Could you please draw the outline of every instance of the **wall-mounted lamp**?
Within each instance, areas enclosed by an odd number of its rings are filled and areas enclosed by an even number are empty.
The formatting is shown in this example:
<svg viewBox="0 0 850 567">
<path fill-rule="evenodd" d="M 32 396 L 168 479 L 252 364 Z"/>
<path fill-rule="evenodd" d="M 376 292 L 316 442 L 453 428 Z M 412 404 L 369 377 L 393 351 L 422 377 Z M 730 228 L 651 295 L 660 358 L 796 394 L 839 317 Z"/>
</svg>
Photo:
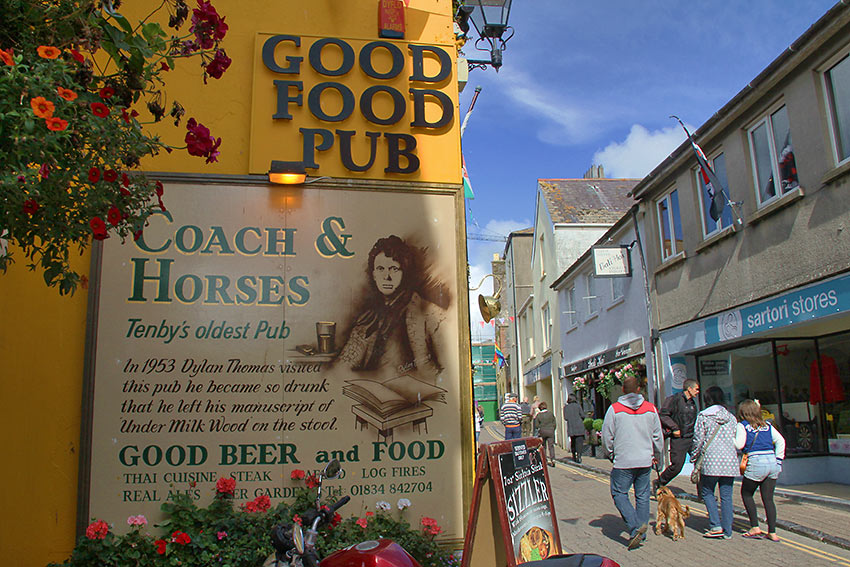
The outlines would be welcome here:
<svg viewBox="0 0 850 567">
<path fill-rule="evenodd" d="M 491 277 L 495 280 L 498 285 L 498 289 L 493 296 L 487 296 L 480 294 L 478 297 L 479 309 L 483 319 L 487 323 L 501 311 L 501 304 L 499 300 L 501 289 L 501 282 L 492 274 L 488 274 L 484 276 L 476 287 L 470 289 L 470 291 L 474 291 L 480 288 L 486 278 Z"/>
<path fill-rule="evenodd" d="M 484 70 L 488 64 L 498 71 L 502 64 L 502 52 L 506 46 L 506 42 L 513 36 L 514 30 L 508 24 L 512 0 L 463 0 L 456 15 L 456 21 L 463 32 L 469 38 L 470 22 L 473 25 L 479 37 L 475 40 L 475 48 L 482 51 L 490 51 L 490 60 L 468 60 L 469 69 L 479 68 Z M 479 42 L 486 42 L 489 47 L 479 47 Z"/>
<path fill-rule="evenodd" d="M 306 170 L 303 162 L 281 161 L 273 160 L 268 171 L 268 178 L 271 183 L 289 185 L 303 184 L 306 179 Z"/>
</svg>

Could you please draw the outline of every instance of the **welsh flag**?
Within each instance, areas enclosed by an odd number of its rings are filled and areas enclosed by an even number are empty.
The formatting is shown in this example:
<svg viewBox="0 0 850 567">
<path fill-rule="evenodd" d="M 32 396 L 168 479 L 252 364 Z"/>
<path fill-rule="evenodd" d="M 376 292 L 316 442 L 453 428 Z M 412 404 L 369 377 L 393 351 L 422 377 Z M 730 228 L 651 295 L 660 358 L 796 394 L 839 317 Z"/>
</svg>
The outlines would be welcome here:
<svg viewBox="0 0 850 567">
<path fill-rule="evenodd" d="M 462 175 L 464 190 L 464 198 L 469 199 L 474 199 L 474 195 L 469 177 L 465 163 L 465 159 L 462 155 Z"/>
</svg>

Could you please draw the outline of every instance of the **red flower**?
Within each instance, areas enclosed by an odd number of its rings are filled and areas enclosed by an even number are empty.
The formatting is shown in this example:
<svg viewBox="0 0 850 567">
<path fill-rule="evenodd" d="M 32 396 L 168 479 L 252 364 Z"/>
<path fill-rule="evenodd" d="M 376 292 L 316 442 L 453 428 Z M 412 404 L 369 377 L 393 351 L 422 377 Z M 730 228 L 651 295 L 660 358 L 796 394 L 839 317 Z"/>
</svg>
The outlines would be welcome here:
<svg viewBox="0 0 850 567">
<path fill-rule="evenodd" d="M 54 117 L 50 117 L 45 119 L 45 123 L 48 129 L 52 131 L 64 131 L 68 125 L 68 121 L 60 118 Z"/>
<path fill-rule="evenodd" d="M 126 108 L 121 110 L 122 116 L 122 120 L 126 123 L 130 123 L 131 119 L 136 117 L 140 114 L 135 110 L 130 111 L 132 112 L 127 112 L 129 109 Z"/>
<path fill-rule="evenodd" d="M 433 536 L 438 534 L 442 532 L 442 528 L 438 525 L 436 520 L 432 518 L 426 517 L 421 518 L 421 525 L 424 532 Z"/>
<path fill-rule="evenodd" d="M 109 530 L 108 524 L 102 520 L 97 520 L 89 525 L 86 530 L 86 537 L 92 540 L 98 539 L 101 540 L 105 538 Z"/>
<path fill-rule="evenodd" d="M 368 520 L 364 517 L 365 518 L 359 518 L 355 523 L 362 528 L 366 528 L 368 524 Z"/>
<path fill-rule="evenodd" d="M 224 22 L 224 18 L 220 17 L 215 9 L 209 1 L 199 0 L 198 4 L 199 8 L 193 9 L 192 24 L 189 31 L 194 33 L 198 44 L 204 49 L 209 49 L 213 47 L 215 42 L 224 38 L 228 29 L 228 25 Z"/>
<path fill-rule="evenodd" d="M 310 489 L 315 488 L 319 486 L 319 482 L 318 478 L 314 475 L 311 474 L 310 476 L 307 476 L 305 480 L 307 488 Z"/>
<path fill-rule="evenodd" d="M 39 209 L 39 205 L 35 199 L 31 198 L 24 201 L 22 208 L 23 212 L 31 216 Z"/>
<path fill-rule="evenodd" d="M 53 103 L 43 97 L 38 96 L 31 99 L 30 103 L 34 114 L 40 118 L 48 118 L 52 117 L 55 108 Z"/>
<path fill-rule="evenodd" d="M 201 157 L 206 157 L 206 163 L 210 163 L 216 161 L 219 154 L 217 150 L 221 143 L 221 138 L 217 139 L 211 136 L 209 129 L 201 124 L 197 123 L 194 118 L 190 118 L 187 124 L 187 133 L 184 140 L 187 144 L 187 150 L 190 155 Z"/>
<path fill-rule="evenodd" d="M 88 172 L 88 179 L 90 183 L 95 183 L 99 181 L 101 174 L 100 170 L 96 167 L 92 167 Z"/>
<path fill-rule="evenodd" d="M 108 236 L 105 223 L 100 217 L 93 217 L 90 222 L 90 226 L 92 230 L 94 239 L 99 240 L 105 240 Z"/>
<path fill-rule="evenodd" d="M 294 469 L 291 473 L 291 479 L 294 480 L 301 480 L 305 478 L 306 474 L 304 470 L 298 469 Z"/>
<path fill-rule="evenodd" d="M 216 483 L 216 492 L 219 494 L 231 496 L 234 494 L 236 483 L 235 479 L 227 477 L 220 477 Z"/>
<path fill-rule="evenodd" d="M 334 516 L 331 521 L 330 526 L 333 527 L 337 526 L 341 521 L 342 519 L 340 514 L 335 512 Z"/>
<path fill-rule="evenodd" d="M 84 57 L 80 52 L 75 49 L 69 47 L 68 51 L 71 55 L 74 60 L 78 63 L 83 63 L 84 61 Z"/>
<path fill-rule="evenodd" d="M 242 508 L 245 511 L 250 513 L 263 512 L 267 511 L 271 505 L 269 496 L 265 495 L 261 495 L 254 499 L 254 500 L 244 504 Z"/>
<path fill-rule="evenodd" d="M 173 532 L 171 541 L 178 544 L 182 545 L 186 545 L 192 542 L 191 537 L 187 533 L 180 531 Z"/>
<path fill-rule="evenodd" d="M 303 525 L 302 521 L 303 522 L 301 517 L 299 517 L 301 516 L 297 514 L 293 516 L 293 521 L 294 523 L 299 525 L 299 526 Z"/>
<path fill-rule="evenodd" d="M 103 173 L 104 180 L 108 182 L 112 182 L 116 181 L 117 177 L 117 172 L 111 169 L 105 169 Z"/>
<path fill-rule="evenodd" d="M 73 101 L 79 96 L 75 92 L 69 89 L 64 88 L 60 86 L 61 87 L 57 87 L 57 91 L 60 97 L 68 101 Z"/>
<path fill-rule="evenodd" d="M 13 54 L 11 48 L 7 49 L 9 50 L 4 50 L 0 49 L 0 60 L 2 60 L 4 64 L 10 66 L 14 66 Z"/>
<path fill-rule="evenodd" d="M 158 554 L 163 555 L 166 553 L 166 547 L 167 543 L 164 539 L 159 539 L 154 542 L 157 548 L 156 550 Z"/>
<path fill-rule="evenodd" d="M 58 48 L 51 46 L 39 46 L 37 49 L 38 55 L 43 58 L 50 59 L 55 59 L 62 53 Z"/>
<path fill-rule="evenodd" d="M 121 173 L 122 178 L 122 182 L 121 182 L 124 187 L 128 187 L 130 184 L 130 180 L 129 176 L 125 173 Z"/>
<path fill-rule="evenodd" d="M 169 65 L 165 62 L 163 62 L 165 61 L 161 62 L 161 71 L 169 71 L 170 69 Z"/>
<path fill-rule="evenodd" d="M 106 86 L 106 87 L 101 88 L 99 92 L 99 97 L 104 100 L 106 100 L 110 98 L 114 95 L 115 92 L 113 88 L 111 87 Z"/>
<path fill-rule="evenodd" d="M 232 60 L 228 57 L 223 49 L 216 50 L 214 58 L 206 66 L 206 70 L 207 74 L 216 79 L 220 79 L 223 74 L 231 64 Z"/>
<path fill-rule="evenodd" d="M 107 215 L 107 220 L 111 225 L 116 226 L 120 223 L 123 217 L 122 212 L 115 205 L 111 205 L 109 209 Z"/>
<path fill-rule="evenodd" d="M 47 179 L 49 177 L 49 173 L 50 167 L 47 163 L 43 163 L 40 167 L 38 171 L 39 176 L 43 179 Z"/>
<path fill-rule="evenodd" d="M 366 517 L 369 517 L 374 516 L 374 512 L 368 511 L 365 514 Z"/>
<path fill-rule="evenodd" d="M 143 230 L 141 229 L 138 230 L 133 232 L 133 235 L 134 241 L 138 241 L 140 237 L 141 238 Z"/>
<path fill-rule="evenodd" d="M 103 118 L 109 115 L 109 108 L 104 104 L 99 102 L 95 102 L 90 104 L 91 109 L 93 114 L 98 117 Z"/>
</svg>

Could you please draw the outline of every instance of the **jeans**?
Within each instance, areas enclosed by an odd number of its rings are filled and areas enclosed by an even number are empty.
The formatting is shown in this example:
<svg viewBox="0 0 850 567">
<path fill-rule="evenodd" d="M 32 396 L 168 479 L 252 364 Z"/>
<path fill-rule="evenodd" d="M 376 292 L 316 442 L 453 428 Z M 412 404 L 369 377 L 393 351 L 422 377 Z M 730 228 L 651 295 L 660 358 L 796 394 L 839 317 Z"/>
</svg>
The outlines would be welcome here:
<svg viewBox="0 0 850 567">
<path fill-rule="evenodd" d="M 759 483 L 768 478 L 776 480 L 781 472 L 781 467 L 777 462 L 774 454 L 755 454 L 749 456 L 746 470 L 744 476 Z"/>
<path fill-rule="evenodd" d="M 734 477 L 729 477 L 702 475 L 701 482 L 701 494 L 708 513 L 710 529 L 721 527 L 725 536 L 732 536 L 733 510 L 733 502 L 732 498 Z M 718 485 L 721 502 L 720 512 L 718 515 L 718 508 L 715 496 L 715 489 Z"/>
<path fill-rule="evenodd" d="M 634 536 L 640 526 L 649 523 L 650 505 L 650 467 L 627 469 L 612 469 L 610 475 L 610 489 L 613 500 L 621 516 L 626 523 L 630 536 Z M 630 503 L 629 491 L 634 486 L 635 496 L 635 507 Z"/>
<path fill-rule="evenodd" d="M 510 427 L 505 426 L 505 440 L 519 439 L 522 438 L 522 432 L 520 426 Z"/>
</svg>

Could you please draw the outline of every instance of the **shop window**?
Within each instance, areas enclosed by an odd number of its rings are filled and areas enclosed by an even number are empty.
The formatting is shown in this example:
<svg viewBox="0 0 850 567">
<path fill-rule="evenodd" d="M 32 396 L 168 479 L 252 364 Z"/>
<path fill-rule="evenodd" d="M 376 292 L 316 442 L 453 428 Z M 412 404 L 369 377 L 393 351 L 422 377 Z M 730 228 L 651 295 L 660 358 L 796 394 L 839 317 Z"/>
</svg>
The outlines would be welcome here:
<svg viewBox="0 0 850 567">
<path fill-rule="evenodd" d="M 818 344 L 820 379 L 816 380 L 812 369 L 810 368 L 811 387 L 820 386 L 820 391 L 811 397 L 823 404 L 824 424 L 829 452 L 837 454 L 850 454 L 850 402 L 846 393 L 850 387 L 850 332 L 818 339 Z"/>
<path fill-rule="evenodd" d="M 823 405 L 820 385 L 821 381 L 817 353 L 814 339 L 805 340 L 784 340 L 776 341 L 776 363 L 780 387 L 780 408 L 762 404 L 778 418 L 774 422 L 779 428 L 786 440 L 786 453 L 790 455 L 799 454 L 820 453 L 826 450 L 822 428 Z"/>
<path fill-rule="evenodd" d="M 850 56 L 845 56 L 842 60 L 824 73 L 832 138 L 836 156 L 836 162 L 840 163 L 850 158 Z"/>
<path fill-rule="evenodd" d="M 727 205 L 723 207 L 720 219 L 716 221 L 710 216 L 711 204 L 711 200 L 702 177 L 698 168 L 695 173 L 697 185 L 700 189 L 700 200 L 702 212 L 704 236 L 708 236 L 716 232 L 733 224 L 731 207 Z M 721 153 L 711 160 L 711 165 L 727 196 L 731 199 L 730 189 L 728 184 L 725 160 L 725 154 Z M 723 195 L 719 194 L 720 188 L 713 188 L 719 193 L 714 197 L 718 203 L 727 204 L 727 199 Z"/>
<path fill-rule="evenodd" d="M 683 232 L 680 215 L 677 190 L 674 189 L 657 202 L 657 212 L 658 216 L 662 261 L 666 260 L 678 254 L 683 251 Z"/>
<path fill-rule="evenodd" d="M 783 106 L 774 112 L 767 115 L 749 130 L 748 134 L 758 201 L 761 205 L 799 186 L 787 109 Z"/>
<path fill-rule="evenodd" d="M 599 300 L 596 289 L 596 280 L 592 274 L 588 274 L 585 276 L 586 290 L 586 294 L 585 299 L 587 303 L 588 313 L 588 319 L 599 311 Z"/>
</svg>

